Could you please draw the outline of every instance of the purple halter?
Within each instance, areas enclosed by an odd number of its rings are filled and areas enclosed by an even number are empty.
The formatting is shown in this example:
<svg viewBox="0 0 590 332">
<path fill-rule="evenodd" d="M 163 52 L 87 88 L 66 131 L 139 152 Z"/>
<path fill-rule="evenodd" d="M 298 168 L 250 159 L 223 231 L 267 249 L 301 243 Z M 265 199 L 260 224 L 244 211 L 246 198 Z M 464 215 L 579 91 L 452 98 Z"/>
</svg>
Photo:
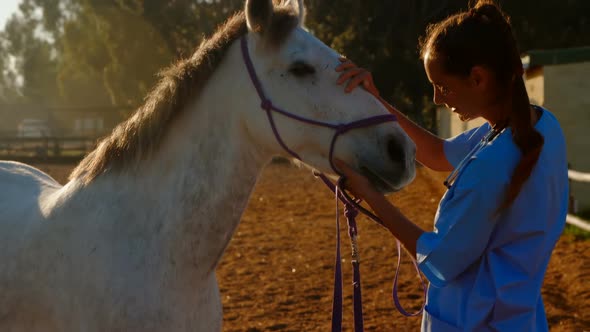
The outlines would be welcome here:
<svg viewBox="0 0 590 332">
<path fill-rule="evenodd" d="M 334 129 L 335 132 L 330 144 L 329 157 L 330 165 L 336 174 L 342 176 L 335 186 L 324 174 L 315 174 L 335 193 L 336 199 L 342 201 L 345 207 L 345 215 L 348 221 L 348 232 L 351 239 L 353 272 L 353 300 L 355 332 L 363 332 L 363 326 L 359 260 L 357 240 L 357 230 L 355 218 L 360 210 L 372 219 L 381 224 L 381 220 L 369 211 L 360 206 L 360 200 L 353 199 L 347 195 L 345 191 L 341 189 L 344 178 L 341 173 L 334 167 L 332 159 L 336 141 L 339 136 L 351 130 L 362 128 L 388 122 L 397 121 L 397 117 L 393 114 L 380 115 L 343 124 L 333 124 L 302 117 L 283 110 L 273 105 L 271 101 L 264 93 L 262 85 L 257 75 L 249 54 L 246 36 L 242 36 L 240 43 L 243 59 L 253 84 L 261 101 L 260 107 L 266 111 L 274 135 L 281 146 L 296 159 L 301 160 L 300 156 L 289 148 L 282 139 L 276 127 L 272 114 L 275 112 L 295 120 L 312 125 Z M 340 252 L 339 214 L 337 201 L 337 240 L 334 287 L 334 295 L 332 317 L 332 332 L 342 331 L 342 278 Z M 401 246 L 397 240 L 398 258 L 398 264 L 394 280 L 393 293 L 394 304 L 401 313 L 407 316 L 415 316 L 421 314 L 423 307 L 417 313 L 407 313 L 401 306 L 397 297 L 397 283 L 399 268 L 401 260 Z M 425 295 L 426 290 L 415 261 L 413 261 L 423 286 Z"/>
<path fill-rule="evenodd" d="M 334 129 L 335 133 L 330 144 L 329 157 L 329 161 L 332 168 L 337 174 L 340 174 L 333 164 L 332 158 L 336 140 L 339 136 L 351 130 L 370 126 L 386 122 L 397 121 L 397 117 L 393 114 L 380 115 L 344 124 L 333 124 L 302 117 L 283 110 L 273 105 L 270 99 L 265 96 L 262 85 L 257 76 L 253 64 L 249 55 L 247 41 L 245 35 L 241 39 L 241 46 L 243 58 L 250 76 L 252 82 L 261 100 L 260 107 L 266 111 L 273 131 L 276 138 L 279 143 L 286 151 L 299 160 L 301 160 L 298 154 L 291 150 L 284 142 L 278 132 L 272 116 L 273 111 L 301 122 L 317 126 Z"/>
</svg>

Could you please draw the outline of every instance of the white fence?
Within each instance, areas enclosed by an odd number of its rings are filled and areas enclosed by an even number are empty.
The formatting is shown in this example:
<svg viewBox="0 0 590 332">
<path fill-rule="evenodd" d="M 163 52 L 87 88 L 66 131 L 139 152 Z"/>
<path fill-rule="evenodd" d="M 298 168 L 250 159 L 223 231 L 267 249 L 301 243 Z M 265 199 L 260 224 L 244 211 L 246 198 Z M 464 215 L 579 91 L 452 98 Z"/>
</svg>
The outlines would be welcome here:
<svg viewBox="0 0 590 332">
<path fill-rule="evenodd" d="M 590 222 L 582 219 L 578 217 L 571 214 L 567 214 L 566 222 L 570 224 L 580 228 L 586 231 L 590 232 Z M 590 183 L 590 174 L 576 171 L 572 170 L 568 170 L 568 176 L 571 181 L 575 181 L 579 182 Z"/>
</svg>

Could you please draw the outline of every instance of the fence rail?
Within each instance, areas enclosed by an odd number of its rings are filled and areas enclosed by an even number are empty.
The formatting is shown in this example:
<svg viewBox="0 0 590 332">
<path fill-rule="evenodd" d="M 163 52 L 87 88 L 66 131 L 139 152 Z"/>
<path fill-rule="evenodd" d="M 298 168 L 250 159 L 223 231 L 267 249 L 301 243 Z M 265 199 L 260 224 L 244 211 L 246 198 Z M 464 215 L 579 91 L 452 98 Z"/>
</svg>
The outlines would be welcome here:
<svg viewBox="0 0 590 332">
<path fill-rule="evenodd" d="M 55 158 L 71 157 L 69 158 L 79 158 L 96 147 L 97 137 L 26 137 L 0 136 L 0 159 L 12 157 Z M 582 219 L 573 214 L 567 213 L 566 222 L 590 233 L 590 222 Z M 568 176 L 571 181 L 590 183 L 590 173 L 585 173 L 573 170 L 568 170 Z"/>
<path fill-rule="evenodd" d="M 569 170 L 568 172 L 568 176 L 570 179 L 571 180 L 581 182 L 590 183 L 590 174 L 588 173 L 584 173 L 572 170 Z"/>
<path fill-rule="evenodd" d="M 0 136 L 0 159 L 6 158 L 23 157 L 58 158 L 64 157 L 83 156 L 94 148 L 97 141 L 96 137 L 73 136 L 63 137 L 52 136 L 50 137 L 26 137 Z"/>
<path fill-rule="evenodd" d="M 590 222 L 582 219 L 572 214 L 568 214 L 566 218 L 566 222 L 570 224 L 586 231 L 590 233 Z M 573 170 L 568 170 L 568 176 L 570 181 L 574 181 L 586 183 L 590 183 L 590 173 L 585 173 Z"/>
</svg>

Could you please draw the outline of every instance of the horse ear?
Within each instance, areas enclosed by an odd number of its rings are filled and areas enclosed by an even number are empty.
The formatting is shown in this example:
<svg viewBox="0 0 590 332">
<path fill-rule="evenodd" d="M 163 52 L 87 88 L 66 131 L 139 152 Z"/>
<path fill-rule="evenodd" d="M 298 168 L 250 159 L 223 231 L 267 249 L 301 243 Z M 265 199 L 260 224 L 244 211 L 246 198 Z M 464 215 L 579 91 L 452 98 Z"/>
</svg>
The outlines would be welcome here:
<svg viewBox="0 0 590 332">
<path fill-rule="evenodd" d="M 251 31 L 258 33 L 264 33 L 268 27 L 270 23 L 273 13 L 273 5 L 272 0 L 246 0 L 245 10 L 248 29 Z"/>
<path fill-rule="evenodd" d="M 305 18 L 306 10 L 304 3 L 304 0 L 283 0 L 282 4 L 281 5 L 293 7 L 298 14 L 299 16 L 299 24 L 303 26 Z"/>
</svg>

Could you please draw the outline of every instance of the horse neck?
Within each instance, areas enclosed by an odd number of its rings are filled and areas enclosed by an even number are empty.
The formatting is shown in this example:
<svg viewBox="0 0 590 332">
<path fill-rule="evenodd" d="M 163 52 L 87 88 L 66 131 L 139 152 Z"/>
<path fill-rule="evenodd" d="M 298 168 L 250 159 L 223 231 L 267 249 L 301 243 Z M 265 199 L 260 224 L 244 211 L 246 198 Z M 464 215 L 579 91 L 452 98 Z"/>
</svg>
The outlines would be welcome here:
<svg viewBox="0 0 590 332">
<path fill-rule="evenodd" d="M 253 96 L 253 90 L 239 52 L 238 44 L 228 50 L 226 58 L 210 79 L 193 106 L 184 112 L 185 116 L 174 123 L 169 135 L 163 145 L 162 153 L 157 156 L 158 161 L 151 170 L 152 174 L 147 178 L 156 179 L 161 178 L 162 169 L 171 168 L 166 181 L 153 188 L 160 188 L 160 200 L 167 201 L 166 206 L 180 208 L 181 213 L 173 226 L 171 244 L 175 246 L 174 251 L 180 253 L 181 259 L 195 260 L 199 266 L 206 265 L 211 271 L 219 260 L 234 231 L 247 204 L 248 199 L 260 171 L 270 156 L 268 152 L 256 146 L 250 139 L 240 116 L 250 103 L 252 109 L 247 111 L 263 114 Z M 175 166 L 168 166 L 175 157 L 177 161 Z M 170 215 L 178 212 L 171 211 Z"/>
<path fill-rule="evenodd" d="M 121 216 L 129 216 L 127 209 L 135 207 L 141 210 L 140 216 L 118 221 L 137 223 L 136 228 L 160 230 L 164 250 L 170 250 L 177 260 L 186 260 L 188 266 L 212 271 L 218 262 L 235 229 L 246 206 L 250 193 L 263 166 L 270 158 L 270 154 L 252 143 L 239 116 L 250 103 L 253 112 L 261 112 L 251 96 L 254 91 L 234 45 L 195 101 L 189 104 L 179 117 L 173 122 L 159 148 L 151 157 L 143 161 L 138 168 L 119 174 L 106 174 L 98 178 L 95 190 L 104 194 L 115 193 Z M 93 190 L 91 184 L 87 190 Z"/>
</svg>

